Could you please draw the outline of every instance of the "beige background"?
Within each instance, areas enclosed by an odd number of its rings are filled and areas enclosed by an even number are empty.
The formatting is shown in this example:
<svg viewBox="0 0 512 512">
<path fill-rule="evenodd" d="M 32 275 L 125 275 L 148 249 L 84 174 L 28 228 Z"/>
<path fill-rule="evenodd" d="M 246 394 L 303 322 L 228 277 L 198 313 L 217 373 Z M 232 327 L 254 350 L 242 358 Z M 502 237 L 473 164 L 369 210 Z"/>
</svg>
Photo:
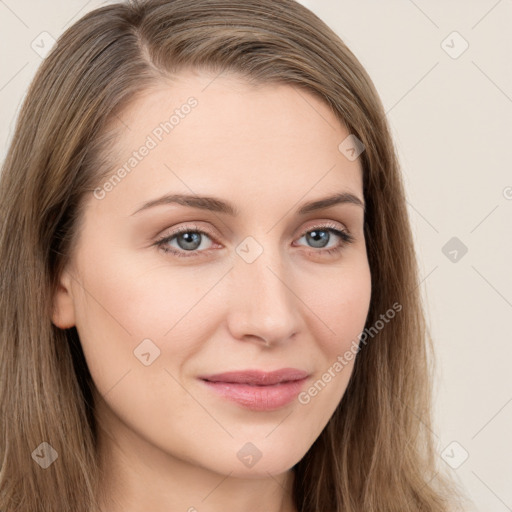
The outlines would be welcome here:
<svg viewBox="0 0 512 512">
<path fill-rule="evenodd" d="M 511 328 L 512 310 L 512 177 L 510 160 L 512 141 L 512 0 L 449 1 L 405 0 L 372 1 L 368 0 L 302 0 L 308 6 L 335 29 L 368 70 L 382 98 L 401 158 L 422 274 L 420 285 L 428 308 L 427 313 L 437 349 L 436 412 L 435 436 L 441 465 L 454 473 L 475 503 L 475 510 L 489 512 L 512 511 L 512 382 L 511 376 L 512 343 Z M 81 0 L 0 0 L 0 160 L 3 160 L 19 106 L 42 58 L 30 46 L 50 41 L 44 31 L 56 38 L 82 15 L 106 2 Z M 442 249 L 453 236 L 456 245 Z M 461 243 L 467 247 L 467 254 L 461 255 Z M 467 41 L 469 47 L 459 55 Z"/>
</svg>

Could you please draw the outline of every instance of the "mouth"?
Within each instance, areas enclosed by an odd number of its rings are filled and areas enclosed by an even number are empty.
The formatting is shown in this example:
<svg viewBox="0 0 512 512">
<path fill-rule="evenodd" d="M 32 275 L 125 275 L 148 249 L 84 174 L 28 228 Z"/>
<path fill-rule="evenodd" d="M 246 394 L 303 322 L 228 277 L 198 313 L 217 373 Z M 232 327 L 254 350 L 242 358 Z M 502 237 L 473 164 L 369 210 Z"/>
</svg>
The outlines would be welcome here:
<svg viewBox="0 0 512 512">
<path fill-rule="evenodd" d="M 297 396 L 309 376 L 308 372 L 291 368 L 287 368 L 271 372 L 264 372 L 257 370 L 249 370 L 238 372 L 228 372 L 220 374 L 205 376 L 199 378 L 209 389 L 226 399 L 232 401 L 245 408 L 255 411 L 270 411 L 279 409 L 291 403 Z"/>
</svg>

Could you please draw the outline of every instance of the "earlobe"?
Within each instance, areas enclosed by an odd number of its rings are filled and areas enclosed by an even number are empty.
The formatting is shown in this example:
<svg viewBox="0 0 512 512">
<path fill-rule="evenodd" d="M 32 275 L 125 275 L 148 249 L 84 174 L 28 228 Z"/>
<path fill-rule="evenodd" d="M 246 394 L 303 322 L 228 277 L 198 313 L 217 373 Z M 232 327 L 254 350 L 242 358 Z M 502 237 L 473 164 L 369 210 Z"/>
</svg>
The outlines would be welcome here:
<svg viewBox="0 0 512 512">
<path fill-rule="evenodd" d="M 75 324 L 74 300 L 71 291 L 71 284 L 72 280 L 67 271 L 64 271 L 61 278 L 53 299 L 53 304 L 52 323 L 56 326 L 62 329 L 66 329 L 74 326 Z"/>
</svg>

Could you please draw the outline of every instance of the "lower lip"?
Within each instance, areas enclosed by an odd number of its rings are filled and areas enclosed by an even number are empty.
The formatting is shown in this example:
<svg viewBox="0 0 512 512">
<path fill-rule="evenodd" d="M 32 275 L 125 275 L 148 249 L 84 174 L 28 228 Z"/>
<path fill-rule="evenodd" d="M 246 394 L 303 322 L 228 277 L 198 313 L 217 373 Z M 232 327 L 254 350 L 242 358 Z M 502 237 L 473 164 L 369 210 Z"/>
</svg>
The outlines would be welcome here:
<svg viewBox="0 0 512 512">
<path fill-rule="evenodd" d="M 287 405 L 293 401 L 299 393 L 307 378 L 304 379 L 282 383 L 274 385 L 262 386 L 235 383 L 203 381 L 208 387 L 224 397 L 230 400 L 234 401 L 247 408 L 256 411 L 269 411 L 278 409 Z"/>
</svg>

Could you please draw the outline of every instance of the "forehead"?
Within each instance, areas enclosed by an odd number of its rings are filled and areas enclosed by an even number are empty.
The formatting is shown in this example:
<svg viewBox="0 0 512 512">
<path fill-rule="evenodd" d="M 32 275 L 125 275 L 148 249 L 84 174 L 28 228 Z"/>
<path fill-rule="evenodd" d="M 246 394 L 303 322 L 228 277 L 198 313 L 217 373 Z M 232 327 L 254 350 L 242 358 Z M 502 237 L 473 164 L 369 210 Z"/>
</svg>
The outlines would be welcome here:
<svg viewBox="0 0 512 512">
<path fill-rule="evenodd" d="M 161 192 L 203 193 L 224 197 L 229 195 L 262 200 L 272 199 L 279 202 L 284 194 L 297 201 L 304 196 L 312 197 L 340 190 L 362 194 L 362 171 L 359 159 L 349 160 L 338 147 L 350 134 L 326 104 L 313 94 L 288 84 L 251 84 L 236 75 L 214 75 L 197 71 L 188 71 L 143 92 L 113 121 L 118 137 L 114 149 L 115 161 L 105 181 L 116 173 L 122 175 L 109 194 L 109 200 L 119 197 L 135 206 Z"/>
</svg>

